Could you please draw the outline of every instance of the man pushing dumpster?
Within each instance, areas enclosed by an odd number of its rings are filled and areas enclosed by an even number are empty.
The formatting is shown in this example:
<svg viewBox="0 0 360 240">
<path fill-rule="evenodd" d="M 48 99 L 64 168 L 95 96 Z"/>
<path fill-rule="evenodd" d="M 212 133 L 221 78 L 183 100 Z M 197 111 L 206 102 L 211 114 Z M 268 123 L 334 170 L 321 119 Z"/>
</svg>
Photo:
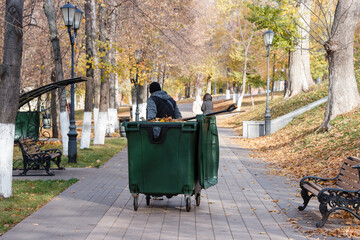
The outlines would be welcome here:
<svg viewBox="0 0 360 240">
<path fill-rule="evenodd" d="M 147 119 L 148 121 L 156 118 L 162 118 L 171 117 L 174 119 L 178 119 L 182 118 L 182 116 L 176 103 L 174 99 L 169 96 L 166 91 L 162 91 L 159 83 L 157 82 L 152 82 L 150 85 L 150 91 L 151 95 L 149 99 L 147 101 Z"/>
</svg>

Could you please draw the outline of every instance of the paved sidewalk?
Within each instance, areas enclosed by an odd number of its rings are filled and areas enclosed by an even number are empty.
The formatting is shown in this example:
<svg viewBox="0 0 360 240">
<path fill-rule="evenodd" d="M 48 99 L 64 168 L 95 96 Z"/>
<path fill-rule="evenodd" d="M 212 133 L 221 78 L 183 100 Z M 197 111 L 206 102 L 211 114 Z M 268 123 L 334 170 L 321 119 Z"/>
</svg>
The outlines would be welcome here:
<svg viewBox="0 0 360 240">
<path fill-rule="evenodd" d="M 151 201 L 151 206 L 147 206 L 144 196 L 140 195 L 138 212 L 134 212 L 132 198 L 127 185 L 127 150 L 122 151 L 114 157 L 100 169 L 87 169 L 87 173 L 81 175 L 79 182 L 73 185 L 43 207 L 17 225 L 0 238 L 2 240 L 35 239 L 39 240 L 58 239 L 108 239 L 210 239 L 307 239 L 301 232 L 292 227 L 288 220 L 289 215 L 301 200 L 293 195 L 291 200 L 288 196 L 281 196 L 278 187 L 272 185 L 272 181 L 263 177 L 260 169 L 256 169 L 255 163 L 251 163 L 248 152 L 234 145 L 232 139 L 237 136 L 232 129 L 219 129 L 220 147 L 219 184 L 202 192 L 201 205 L 197 207 L 193 198 L 191 211 L 186 213 L 184 197 L 180 195 L 169 199 Z M 72 172 L 65 169 L 62 174 L 58 170 L 55 177 Z M 315 225 L 315 220 L 310 224 Z M 289 189 L 289 194 L 293 194 Z M 291 206 L 287 205 L 292 202 Z"/>
</svg>

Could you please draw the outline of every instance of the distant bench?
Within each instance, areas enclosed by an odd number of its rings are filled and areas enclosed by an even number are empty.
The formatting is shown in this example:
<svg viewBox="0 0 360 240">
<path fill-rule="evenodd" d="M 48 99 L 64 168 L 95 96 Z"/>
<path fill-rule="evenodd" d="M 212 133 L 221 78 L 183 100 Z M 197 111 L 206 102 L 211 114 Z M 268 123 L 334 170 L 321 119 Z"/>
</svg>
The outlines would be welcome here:
<svg viewBox="0 0 360 240">
<path fill-rule="evenodd" d="M 17 141 L 21 150 L 23 157 L 23 161 L 24 169 L 21 175 L 26 175 L 29 169 L 30 170 L 44 169 L 48 175 L 53 176 L 55 172 L 51 171 L 50 172 L 51 160 L 57 165 L 58 169 L 65 169 L 60 167 L 62 152 L 58 149 L 52 149 L 44 150 L 40 149 L 36 142 L 33 138 L 24 138 Z"/>
<path fill-rule="evenodd" d="M 300 182 L 301 191 L 301 195 L 304 201 L 303 205 L 298 207 L 300 211 L 304 210 L 313 196 L 317 196 L 318 200 L 320 203 L 319 209 L 323 219 L 315 225 L 319 228 L 323 227 L 327 220 L 330 214 L 338 210 L 344 210 L 349 212 L 359 219 L 360 219 L 359 211 L 360 205 L 360 158 L 354 157 L 348 157 L 343 164 L 338 175 L 333 178 L 324 178 L 309 176 L 302 178 Z"/>
</svg>

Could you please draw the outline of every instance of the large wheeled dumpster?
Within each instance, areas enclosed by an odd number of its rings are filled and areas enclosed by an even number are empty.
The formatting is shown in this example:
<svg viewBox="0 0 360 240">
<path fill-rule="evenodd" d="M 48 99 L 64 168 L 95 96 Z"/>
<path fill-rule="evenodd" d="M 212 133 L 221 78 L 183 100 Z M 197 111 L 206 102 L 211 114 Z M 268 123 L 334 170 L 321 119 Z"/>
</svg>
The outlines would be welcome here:
<svg viewBox="0 0 360 240">
<path fill-rule="evenodd" d="M 181 194 L 185 195 L 186 210 L 190 212 L 191 206 L 191 196 L 195 194 L 196 200 L 196 205 L 200 204 L 201 189 L 207 188 L 217 183 L 217 175 L 219 156 L 219 149 L 217 131 L 215 117 L 206 117 L 199 114 L 197 121 L 181 122 L 130 122 L 124 123 L 128 144 L 129 189 L 133 196 L 134 211 L 138 210 L 138 202 L 139 194 L 146 194 L 146 204 L 149 205 L 151 196 L 165 196 L 169 198 L 176 195 Z"/>
</svg>

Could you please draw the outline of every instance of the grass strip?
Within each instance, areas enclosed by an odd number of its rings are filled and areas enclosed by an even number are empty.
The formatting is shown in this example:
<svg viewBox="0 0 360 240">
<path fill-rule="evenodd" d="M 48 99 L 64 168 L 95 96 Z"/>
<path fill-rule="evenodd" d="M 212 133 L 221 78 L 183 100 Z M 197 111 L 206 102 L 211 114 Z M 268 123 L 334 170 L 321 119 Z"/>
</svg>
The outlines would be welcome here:
<svg viewBox="0 0 360 240">
<path fill-rule="evenodd" d="M 75 179 L 71 179 L 66 181 L 64 180 L 45 180 L 47 181 L 39 180 L 34 181 L 24 180 L 17 180 L 13 181 L 13 196 L 9 198 L 0 199 L 0 236 L 10 229 L 25 218 L 30 215 L 48 202 L 67 188 L 79 180 Z"/>
</svg>

